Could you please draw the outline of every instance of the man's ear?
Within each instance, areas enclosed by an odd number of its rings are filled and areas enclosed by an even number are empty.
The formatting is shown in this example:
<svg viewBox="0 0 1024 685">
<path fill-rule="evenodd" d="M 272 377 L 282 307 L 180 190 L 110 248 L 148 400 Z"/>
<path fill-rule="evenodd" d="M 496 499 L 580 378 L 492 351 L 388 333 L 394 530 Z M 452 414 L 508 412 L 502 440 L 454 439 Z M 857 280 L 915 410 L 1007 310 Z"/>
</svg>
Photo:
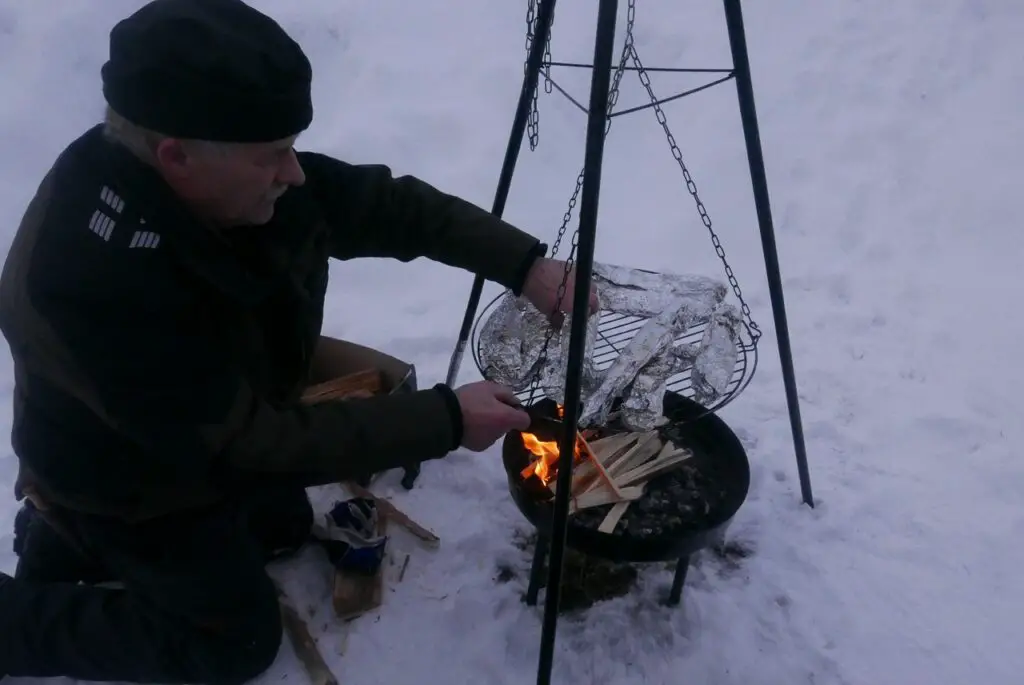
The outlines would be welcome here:
<svg viewBox="0 0 1024 685">
<path fill-rule="evenodd" d="M 179 178 L 188 175 L 191 158 L 182 140 L 172 138 L 165 138 L 158 143 L 154 151 L 154 156 L 162 172 L 167 175 Z"/>
</svg>

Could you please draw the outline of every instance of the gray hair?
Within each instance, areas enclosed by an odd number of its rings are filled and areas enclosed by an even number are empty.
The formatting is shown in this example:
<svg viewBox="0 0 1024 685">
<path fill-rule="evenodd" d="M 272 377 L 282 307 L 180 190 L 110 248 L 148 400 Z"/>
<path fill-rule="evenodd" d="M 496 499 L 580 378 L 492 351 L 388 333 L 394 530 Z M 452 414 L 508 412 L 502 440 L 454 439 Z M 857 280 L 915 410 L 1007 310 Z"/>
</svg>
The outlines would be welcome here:
<svg viewBox="0 0 1024 685">
<path fill-rule="evenodd" d="M 108 105 L 104 115 L 103 130 L 104 136 L 110 141 L 121 145 L 146 164 L 154 165 L 156 161 L 155 152 L 159 143 L 170 137 L 131 122 Z M 232 144 L 228 143 L 200 140 L 186 140 L 188 147 L 200 154 L 214 154 L 221 155 L 229 153 L 233 148 Z"/>
</svg>

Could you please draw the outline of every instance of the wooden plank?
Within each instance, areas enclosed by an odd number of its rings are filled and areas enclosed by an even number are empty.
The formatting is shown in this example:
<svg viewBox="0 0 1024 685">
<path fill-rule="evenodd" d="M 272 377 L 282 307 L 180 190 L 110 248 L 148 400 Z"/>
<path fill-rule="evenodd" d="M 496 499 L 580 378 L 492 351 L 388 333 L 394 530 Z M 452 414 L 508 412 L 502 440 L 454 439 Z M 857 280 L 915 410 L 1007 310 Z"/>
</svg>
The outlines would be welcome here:
<svg viewBox="0 0 1024 685">
<path fill-rule="evenodd" d="M 279 585 L 277 591 L 283 626 L 291 641 L 296 655 L 310 679 L 311 685 L 338 685 L 338 681 L 332 673 L 309 630 L 308 625 L 288 599 Z"/>
<path fill-rule="evenodd" d="M 332 604 L 336 614 L 341 620 L 351 620 L 381 606 L 383 597 L 383 576 L 387 561 L 383 561 L 374 576 L 336 569 L 332 594 Z M 386 534 L 388 516 L 378 508 L 378 518 L 377 535 Z"/>
</svg>

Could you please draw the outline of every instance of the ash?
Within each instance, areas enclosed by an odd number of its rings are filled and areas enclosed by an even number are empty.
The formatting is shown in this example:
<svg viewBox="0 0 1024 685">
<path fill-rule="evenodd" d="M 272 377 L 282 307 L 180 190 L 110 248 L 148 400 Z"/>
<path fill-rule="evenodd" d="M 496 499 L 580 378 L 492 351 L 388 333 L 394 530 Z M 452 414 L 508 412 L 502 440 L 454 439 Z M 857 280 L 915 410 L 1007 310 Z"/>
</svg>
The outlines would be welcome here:
<svg viewBox="0 0 1024 685">
<path fill-rule="evenodd" d="M 630 504 L 614 530 L 614 534 L 637 538 L 655 537 L 682 534 L 706 528 L 706 522 L 726 500 L 726 491 L 724 487 L 704 474 L 698 467 L 684 461 L 679 467 L 650 481 L 643 496 Z M 572 518 L 576 524 L 596 530 L 613 506 L 609 504 L 582 510 Z"/>
</svg>

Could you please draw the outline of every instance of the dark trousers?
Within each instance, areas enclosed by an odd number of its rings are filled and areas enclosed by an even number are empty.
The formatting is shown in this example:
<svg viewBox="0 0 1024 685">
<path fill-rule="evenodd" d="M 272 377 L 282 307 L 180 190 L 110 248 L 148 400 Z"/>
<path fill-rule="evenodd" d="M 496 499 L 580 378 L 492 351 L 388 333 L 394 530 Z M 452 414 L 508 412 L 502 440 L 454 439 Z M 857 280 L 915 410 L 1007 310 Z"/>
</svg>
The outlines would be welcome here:
<svg viewBox="0 0 1024 685">
<path fill-rule="evenodd" d="M 309 537 L 314 517 L 304 486 L 312 480 L 301 476 L 268 477 L 239 475 L 230 500 L 217 507 L 175 514 L 138 524 L 49 508 L 50 526 L 38 513 L 31 517 L 20 541 L 20 561 L 13 581 L 0 576 L 0 676 L 67 677 L 86 680 L 157 683 L 240 683 L 260 675 L 275 659 L 283 636 L 276 590 L 265 570 L 266 561 L 302 545 Z M 393 385 L 415 391 L 416 381 L 412 366 L 370 348 L 324 337 L 314 354 L 311 383 L 370 368 L 382 369 Z M 94 586 L 111 580 L 123 584 L 122 590 Z"/>
<path fill-rule="evenodd" d="M 304 488 L 250 488 L 244 496 L 214 508 L 176 514 L 140 524 L 50 510 L 59 515 L 60 534 L 37 514 L 31 518 L 20 542 L 22 553 L 14 579 L 0 582 L 0 675 L 39 677 L 65 676 L 76 679 L 157 683 L 241 683 L 259 675 L 275 660 L 283 636 L 276 590 L 264 567 L 268 560 L 307 541 L 314 516 Z M 123 583 L 123 590 L 76 583 L 81 580 L 91 583 L 113 581 Z M 67 540 L 68 533 L 80 547 L 73 547 Z"/>
</svg>

